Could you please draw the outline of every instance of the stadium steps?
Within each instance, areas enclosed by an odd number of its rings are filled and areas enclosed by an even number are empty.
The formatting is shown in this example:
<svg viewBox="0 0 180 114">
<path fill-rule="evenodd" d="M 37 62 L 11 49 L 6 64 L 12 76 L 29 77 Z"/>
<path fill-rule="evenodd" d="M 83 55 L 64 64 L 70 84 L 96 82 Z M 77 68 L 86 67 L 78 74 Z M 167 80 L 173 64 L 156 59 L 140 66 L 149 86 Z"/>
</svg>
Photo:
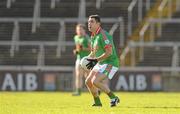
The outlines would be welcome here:
<svg viewBox="0 0 180 114">
<path fill-rule="evenodd" d="M 159 1 L 153 1 L 153 5 L 149 11 L 147 13 L 145 17 L 144 17 L 142 22 L 138 24 L 136 20 L 134 21 L 133 22 L 133 29 L 134 27 L 132 35 L 128 37 L 126 41 L 127 41 L 127 44 L 129 40 L 137 41 L 139 38 L 139 34 L 138 34 L 140 30 L 143 26 L 145 23 L 147 18 L 149 18 L 149 15 L 154 15 L 156 14 L 152 12 L 158 12 L 156 11 L 157 9 L 157 8 L 160 4 L 161 0 L 157 0 Z M 131 56 L 132 56 L 130 52 L 129 51 L 126 55 L 126 57 L 122 62 L 120 61 L 122 66 L 129 66 L 131 63 Z M 137 48 L 135 52 L 136 54 L 137 56 L 139 52 L 139 51 Z M 134 15 L 138 13 L 133 13 L 133 16 L 136 16 Z M 125 48 L 127 46 L 124 46 L 124 50 Z M 139 56 L 135 57 L 138 58 L 139 58 Z M 137 12 L 137 8 L 135 11 Z M 123 52 L 124 51 L 120 52 L 123 53 Z M 137 14 L 136 17 L 137 19 Z M 123 50 L 122 48 L 121 50 Z"/>
<path fill-rule="evenodd" d="M 130 3 L 130 0 L 123 1 L 119 1 L 115 2 L 111 1 L 111 2 L 107 0 L 108 1 L 106 1 L 102 3 L 102 7 L 100 9 L 96 9 L 96 3 L 94 2 L 89 2 L 89 5 L 87 7 L 87 11 L 86 16 L 88 17 L 90 15 L 94 14 L 98 14 L 102 17 L 127 17 L 127 9 Z"/>
<path fill-rule="evenodd" d="M 102 7 L 100 9 L 96 9 L 96 4 L 94 3 L 97 3 L 92 1 L 90 2 L 89 3 L 89 4 L 86 9 L 86 16 L 88 17 L 89 15 L 96 14 L 100 15 L 101 17 L 105 17 L 114 18 L 123 17 L 124 21 L 125 29 L 125 37 L 127 34 L 127 29 L 126 31 L 127 25 L 127 11 L 128 7 L 131 2 L 131 0 L 106 0 L 102 3 Z M 116 38 L 118 38 L 120 37 L 115 35 L 113 36 Z M 103 22 L 102 26 L 104 24 Z M 116 43 L 116 39 L 115 40 Z"/>
<path fill-rule="evenodd" d="M 57 41 L 57 39 L 59 28 L 59 24 L 56 24 L 42 23 L 35 33 L 31 33 L 31 28 L 32 24 L 30 23 L 22 23 L 21 21 L 20 26 L 20 41 Z M 119 16 L 123 16 L 125 20 L 125 25 L 127 22 L 127 9 L 131 1 L 132 0 L 108 0 L 104 2 L 103 3 L 103 7 L 98 10 L 94 9 L 95 4 L 95 0 L 91 0 L 93 1 L 87 1 L 87 7 L 86 12 L 87 16 L 91 15 L 92 14 L 96 14 L 99 10 L 99 14 L 103 17 L 109 17 L 118 18 Z M 55 8 L 53 9 L 50 8 L 50 0 L 45 0 L 41 1 L 41 17 L 61 17 L 59 18 L 68 17 L 77 17 L 78 15 L 79 0 L 62 0 L 58 2 L 57 3 Z M 33 18 L 33 12 L 35 0 L 17 0 L 13 3 L 12 4 L 11 8 L 6 8 L 6 2 L 7 1 L 4 0 L 0 1 L 2 7 L 0 9 L 0 17 L 29 17 Z M 73 41 L 73 37 L 75 33 L 75 27 L 76 23 L 66 23 L 66 41 Z M 0 29 L 1 34 L 2 36 L 1 40 L 6 39 L 11 40 L 13 25 L 12 25 L 5 28 Z M 59 59 L 55 57 L 56 52 L 53 55 L 49 54 L 49 51 L 47 51 L 47 55 L 52 55 L 45 58 L 50 61 L 45 63 L 48 64 L 54 64 L 58 63 L 59 64 L 60 59 Z M 72 51 L 73 47 L 67 49 L 71 49 L 71 51 L 64 52 L 61 57 L 67 58 L 68 55 L 72 58 L 68 60 L 72 61 L 66 64 L 74 64 L 72 57 Z M 117 29 L 114 34 L 114 38 L 116 45 L 118 45 L 119 39 L 119 32 Z M 112 23 L 110 24 L 103 24 L 103 28 L 108 31 L 109 31 L 110 27 L 112 27 Z M 88 7 L 93 7 L 93 12 L 89 12 L 90 8 Z M 50 63 L 52 62 L 54 58 L 57 59 L 54 63 Z M 20 57 L 15 55 L 14 59 Z M 35 59 L 37 55 L 35 53 L 34 57 Z M 7 56 L 7 58 L 11 58 L 8 55 Z M 29 53 L 34 49 L 31 49 Z M 62 62 L 66 61 L 64 60 L 62 59 Z M 33 64 L 36 62 L 32 62 Z"/>
<path fill-rule="evenodd" d="M 180 42 L 180 32 L 179 34 L 180 27 L 180 23 L 176 24 L 177 23 L 169 23 L 165 24 L 162 28 L 162 36 L 157 38 L 156 40 L 155 38 L 155 41 L 168 42 L 166 41 L 175 42 Z M 176 12 L 172 18 L 180 18 L 180 11 L 178 12 Z"/>
<path fill-rule="evenodd" d="M 169 47 L 152 47 L 150 48 L 144 48 L 144 60 L 138 63 L 137 66 L 171 66 L 173 51 L 173 49 Z"/>
<path fill-rule="evenodd" d="M 37 49 L 34 45 L 33 47 L 27 46 L 21 46 L 19 47 L 19 51 L 15 51 L 15 52 L 13 57 L 10 56 L 10 47 L 8 46 L 0 46 L 0 64 L 3 65 L 36 65 L 37 63 Z"/>
<path fill-rule="evenodd" d="M 13 27 L 14 29 L 14 23 L 6 22 L 8 23 L 2 22 L 0 22 L 0 41 L 11 41 L 12 37 Z"/>
<path fill-rule="evenodd" d="M 59 23 L 42 23 L 41 22 L 40 27 L 37 28 L 35 33 L 31 33 L 32 23 L 30 23 L 20 22 L 19 26 L 20 36 L 19 40 L 22 41 L 57 41 L 58 39 L 58 34 L 60 27 Z M 36 48 L 23 46 L 23 48 L 16 52 L 15 50 L 15 53 L 13 57 L 10 57 L 10 47 L 2 47 L 0 59 L 2 65 L 36 65 L 37 61 L 38 51 L 38 47 Z M 6 8 L 6 3 L 4 0 L 3 2 L 0 13 L 1 13 L 0 16 L 3 17 L 32 17 L 34 5 L 34 1 L 29 1 L 16 0 L 12 5 L 10 9 Z M 55 9 L 51 9 L 50 6 L 50 1 L 48 0 L 43 0 L 41 3 L 41 13 L 42 17 L 69 17 L 67 16 L 72 17 L 72 13 L 73 15 L 79 11 L 75 11 L 73 7 L 72 8 L 73 4 L 71 1 L 64 1 L 58 2 L 60 3 L 55 5 L 57 5 Z M 44 59 L 48 61 L 44 63 L 46 64 L 53 65 L 62 65 L 60 64 L 67 65 L 74 65 L 74 59 L 72 58 L 73 54 L 72 51 L 74 47 L 72 48 L 70 47 L 66 48 L 70 51 L 62 52 L 61 58 L 56 57 L 56 48 L 55 46 L 53 51 L 47 51 L 49 50 L 54 47 L 48 47 L 49 48 L 45 48 L 46 55 Z M 0 27 L 0 40 L 11 40 L 12 36 L 13 27 L 13 23 L 2 23 Z M 74 1 L 76 6 L 80 6 L 79 5 L 78 0 Z M 71 33 L 73 32 L 74 34 L 75 30 L 75 27 L 73 26 Z M 72 11 L 69 11 L 69 13 L 67 13 L 67 9 L 69 9 L 71 6 Z M 63 7 L 65 12 L 66 11 L 63 15 L 63 11 L 62 9 Z M 45 14 L 43 13 L 44 9 L 47 13 Z M 69 8 L 65 7 L 69 4 Z M 33 10 L 30 12 L 29 8 Z M 65 60 L 69 58 L 69 61 Z M 71 37 L 71 41 L 73 40 Z"/>
<path fill-rule="evenodd" d="M 180 65 L 180 47 L 178 50 L 179 62 L 179 67 Z"/>
<path fill-rule="evenodd" d="M 20 46 L 18 51 L 15 51 L 14 56 L 11 57 L 10 54 L 10 46 L 0 46 L 0 64 L 3 65 L 35 65 L 37 64 L 37 60 L 39 51 L 39 47 L 37 46 Z M 51 66 L 60 65 L 64 65 L 71 66 L 75 64 L 75 59 L 76 57 L 74 56 L 72 51 L 74 47 L 70 46 L 66 48 L 66 50 L 62 52 L 60 57 L 57 57 L 56 55 L 56 51 L 57 47 L 55 47 L 49 46 L 51 47 L 46 46 L 45 49 L 45 65 L 53 65 Z"/>
<path fill-rule="evenodd" d="M 162 31 L 162 35 L 161 37 L 157 37 L 155 40 L 155 42 L 179 42 L 180 40 L 179 35 L 180 35 L 178 31 L 179 31 L 180 25 L 178 24 L 174 24 L 170 23 L 172 24 L 168 23 L 170 24 L 165 24 L 163 27 Z M 143 65 L 147 64 L 146 65 L 150 64 L 162 66 L 171 66 L 173 51 L 172 47 L 171 50 L 160 51 L 159 54 L 160 56 L 159 57 L 155 56 L 152 56 L 149 61 L 147 58 L 149 57 L 146 57 L 146 60 L 145 60 L 138 65 Z M 149 56 L 151 55 L 151 51 L 147 52 L 149 51 L 146 51 L 147 55 L 145 56 Z M 178 17 L 179 13 L 178 11 L 173 18 L 174 18 Z M 164 53 L 169 54 L 169 55 L 164 56 Z M 157 62 L 154 62 L 155 61 Z M 145 64 L 142 64 L 143 63 Z"/>
<path fill-rule="evenodd" d="M 66 30 L 65 30 L 67 34 L 64 35 L 66 35 L 65 38 L 66 41 L 74 41 L 74 39 L 73 38 L 76 33 L 75 32 L 75 28 L 77 23 L 66 23 Z"/>
<path fill-rule="evenodd" d="M 33 16 L 34 4 L 35 0 L 18 0 L 12 3 L 11 8 L 7 8 L 6 5 L 6 1 L 2 1 L 2 0 L 0 2 L 0 7 L 1 5 L 0 10 L 0 17 L 23 17 L 21 16 L 26 17 L 31 17 Z"/>
<path fill-rule="evenodd" d="M 79 3 L 79 1 L 64 1 L 56 2 L 56 7 L 54 8 L 50 8 L 51 1 L 49 0 L 43 0 L 41 3 L 41 17 L 72 17 L 70 18 L 74 17 L 78 17 Z"/>
<path fill-rule="evenodd" d="M 145 47 L 145 58 L 142 62 L 138 63 L 138 65 L 143 66 L 151 65 L 158 66 L 156 65 L 161 66 L 171 66 L 173 51 L 172 46 L 171 49 L 168 49 L 167 47 L 162 50 L 159 50 L 159 52 L 155 50 L 156 49 L 147 50 Z M 180 42 L 180 34 L 179 32 L 180 24 L 178 24 L 168 23 L 164 25 L 162 29 L 162 35 L 161 37 L 157 37 L 155 40 L 155 42 Z M 179 18 L 180 16 L 180 12 L 176 12 L 172 18 Z M 154 54 L 153 50 L 154 51 L 158 52 L 158 53 L 154 55 Z M 180 55 L 180 48 L 179 50 L 179 55 Z M 179 56 L 179 60 L 180 60 L 180 56 Z M 160 49 L 162 49 L 161 47 Z M 160 56 L 157 56 L 158 55 Z"/>
<path fill-rule="evenodd" d="M 154 18 L 158 17 L 158 12 L 157 10 L 161 2 L 161 0 L 157 0 L 155 4 L 154 2 L 154 5 L 151 9 L 146 15 L 141 23 L 139 23 L 135 30 L 134 30 L 132 35 L 128 38 L 130 40 L 137 41 L 141 40 L 140 39 L 139 33 L 141 29 L 144 25 L 145 24 L 147 19 L 151 17 L 155 17 Z M 128 66 L 129 66 L 131 62 L 130 59 L 131 55 L 132 54 L 128 53 L 124 61 L 125 61 L 123 65 Z M 146 32 L 145 37 L 146 38 L 143 40 L 148 41 L 150 40 L 149 36 L 149 32 Z M 163 13 L 163 17 L 167 17 L 168 16 L 167 11 L 167 7 L 166 7 L 164 12 Z M 136 65 L 138 63 L 139 59 L 138 60 L 139 56 L 136 56 L 136 61 L 137 61 Z M 139 53 L 139 49 L 134 50 L 137 52 L 134 52 L 138 54 Z M 175 0 L 173 3 L 173 7 L 174 5 L 175 6 Z M 174 11 L 175 13 L 175 7 L 174 6 L 173 13 Z"/>
<path fill-rule="evenodd" d="M 162 0 L 157 0 L 156 4 L 154 4 L 154 6 L 147 14 L 143 20 L 134 31 L 132 35 L 131 37 L 130 35 L 130 39 L 132 39 L 134 41 L 139 41 L 140 38 L 139 33 L 142 28 L 146 23 L 146 21 L 150 18 L 159 18 L 158 9 L 159 6 Z M 167 5 L 164 9 L 162 16 L 163 18 L 167 18 L 168 16 L 168 8 Z M 172 6 L 173 4 L 173 8 L 172 11 L 174 15 L 176 12 L 176 3 L 174 0 L 173 2 Z M 147 36 L 149 36 L 149 32 L 146 32 L 145 37 L 145 41 L 149 41 L 149 37 Z"/>
<path fill-rule="evenodd" d="M 72 51 L 74 47 L 73 46 L 70 46 L 66 47 L 66 50 L 62 52 L 60 57 L 57 57 L 56 54 L 56 47 L 46 47 L 45 52 L 46 56 L 45 57 L 45 65 L 49 65 L 52 66 L 50 65 L 54 66 L 59 65 L 71 66 L 75 65 L 75 58 L 76 58 L 74 54 L 73 56 L 73 51 Z"/>
<path fill-rule="evenodd" d="M 40 27 L 37 27 L 36 32 L 32 33 L 31 28 L 32 30 L 32 23 L 20 23 L 20 40 L 23 41 L 57 41 L 58 39 L 58 34 L 60 27 L 59 23 L 42 23 L 41 22 Z"/>
</svg>

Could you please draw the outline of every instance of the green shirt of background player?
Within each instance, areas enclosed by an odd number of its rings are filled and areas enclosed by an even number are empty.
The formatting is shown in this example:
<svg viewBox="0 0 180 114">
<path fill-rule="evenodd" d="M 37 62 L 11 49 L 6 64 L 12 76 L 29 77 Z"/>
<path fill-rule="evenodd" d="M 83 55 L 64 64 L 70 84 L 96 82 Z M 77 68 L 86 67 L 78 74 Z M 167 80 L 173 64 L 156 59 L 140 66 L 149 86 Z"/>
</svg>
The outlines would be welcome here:
<svg viewBox="0 0 180 114">
<path fill-rule="evenodd" d="M 75 51 L 76 57 L 77 59 L 81 59 L 86 56 L 89 55 L 89 38 L 88 40 L 89 37 L 87 35 L 83 36 L 76 35 L 74 36 L 74 40 L 76 47 Z"/>
<path fill-rule="evenodd" d="M 89 56 L 92 58 L 86 59 L 90 62 L 87 64 L 87 68 L 90 70 L 91 70 L 85 82 L 89 90 L 93 96 L 94 100 L 95 103 L 91 106 L 102 106 L 98 93 L 98 89 L 101 90 L 106 93 L 109 97 L 111 101 L 110 104 L 111 107 L 116 106 L 119 102 L 119 98 L 112 93 L 108 85 L 108 80 L 113 78 L 114 74 L 118 71 L 119 63 L 119 59 L 116 53 L 116 50 L 114 45 L 112 36 L 101 28 L 101 21 L 99 16 L 97 15 L 91 15 L 88 20 L 88 28 L 91 33 L 92 31 L 91 40 L 91 52 Z"/>
<path fill-rule="evenodd" d="M 76 27 L 76 35 L 74 36 L 75 48 L 73 51 L 76 56 L 75 69 L 75 93 L 74 91 L 73 96 L 76 96 L 81 94 L 81 89 L 83 84 L 82 83 L 83 76 L 87 76 L 87 74 L 82 68 L 80 65 L 80 60 L 84 57 L 88 55 L 89 55 L 90 51 L 90 46 L 89 37 L 86 33 L 85 30 L 85 26 L 81 24 L 78 24 Z"/>
</svg>

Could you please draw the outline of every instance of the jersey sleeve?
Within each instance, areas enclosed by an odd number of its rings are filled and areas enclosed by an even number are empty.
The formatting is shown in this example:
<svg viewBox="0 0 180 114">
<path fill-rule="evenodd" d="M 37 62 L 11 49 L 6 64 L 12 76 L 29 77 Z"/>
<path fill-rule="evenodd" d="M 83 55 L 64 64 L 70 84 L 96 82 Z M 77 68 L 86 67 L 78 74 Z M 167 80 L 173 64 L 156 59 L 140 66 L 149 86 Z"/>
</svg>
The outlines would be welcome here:
<svg viewBox="0 0 180 114">
<path fill-rule="evenodd" d="M 75 44 L 79 44 L 77 37 L 78 36 L 74 36 L 74 40 Z"/>
<path fill-rule="evenodd" d="M 101 44 L 104 49 L 107 48 L 112 47 L 112 45 L 110 39 L 111 36 L 107 36 L 105 32 L 103 30 L 101 33 L 102 35 Z"/>
<path fill-rule="evenodd" d="M 89 39 L 85 38 L 85 42 L 84 46 L 87 47 L 88 47 L 88 40 Z"/>
</svg>

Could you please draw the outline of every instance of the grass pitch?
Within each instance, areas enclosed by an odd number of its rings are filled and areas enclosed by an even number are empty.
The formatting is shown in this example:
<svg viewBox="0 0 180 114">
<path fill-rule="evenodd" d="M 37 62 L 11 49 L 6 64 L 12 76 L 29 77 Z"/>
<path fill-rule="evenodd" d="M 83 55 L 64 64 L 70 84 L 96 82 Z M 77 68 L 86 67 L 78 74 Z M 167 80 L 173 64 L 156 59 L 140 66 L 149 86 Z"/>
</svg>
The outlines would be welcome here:
<svg viewBox="0 0 180 114">
<path fill-rule="evenodd" d="M 0 92 L 0 114 L 180 114 L 180 93 L 142 93 L 124 92 L 116 93 L 121 99 L 121 103 L 116 107 L 111 108 L 109 105 L 109 99 L 105 94 L 101 94 L 101 98 L 103 105 L 103 107 L 91 107 L 93 100 L 91 96 L 88 92 L 84 93 L 80 96 L 72 96 L 71 93 L 57 92 Z"/>
</svg>

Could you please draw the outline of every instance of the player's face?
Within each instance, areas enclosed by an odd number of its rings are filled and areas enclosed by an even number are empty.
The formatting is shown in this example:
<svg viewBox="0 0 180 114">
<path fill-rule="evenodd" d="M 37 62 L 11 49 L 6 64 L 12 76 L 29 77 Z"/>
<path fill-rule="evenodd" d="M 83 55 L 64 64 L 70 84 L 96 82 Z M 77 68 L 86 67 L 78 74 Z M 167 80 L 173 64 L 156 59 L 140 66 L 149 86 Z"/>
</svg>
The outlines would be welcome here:
<svg viewBox="0 0 180 114">
<path fill-rule="evenodd" d="M 85 30 L 81 27 L 77 26 L 79 27 L 76 27 L 76 34 L 79 36 L 83 36 L 85 34 Z"/>
<path fill-rule="evenodd" d="M 97 22 L 96 21 L 94 18 L 89 18 L 88 23 L 88 27 L 89 31 L 95 33 L 98 27 L 99 27 L 99 23 Z"/>
</svg>

